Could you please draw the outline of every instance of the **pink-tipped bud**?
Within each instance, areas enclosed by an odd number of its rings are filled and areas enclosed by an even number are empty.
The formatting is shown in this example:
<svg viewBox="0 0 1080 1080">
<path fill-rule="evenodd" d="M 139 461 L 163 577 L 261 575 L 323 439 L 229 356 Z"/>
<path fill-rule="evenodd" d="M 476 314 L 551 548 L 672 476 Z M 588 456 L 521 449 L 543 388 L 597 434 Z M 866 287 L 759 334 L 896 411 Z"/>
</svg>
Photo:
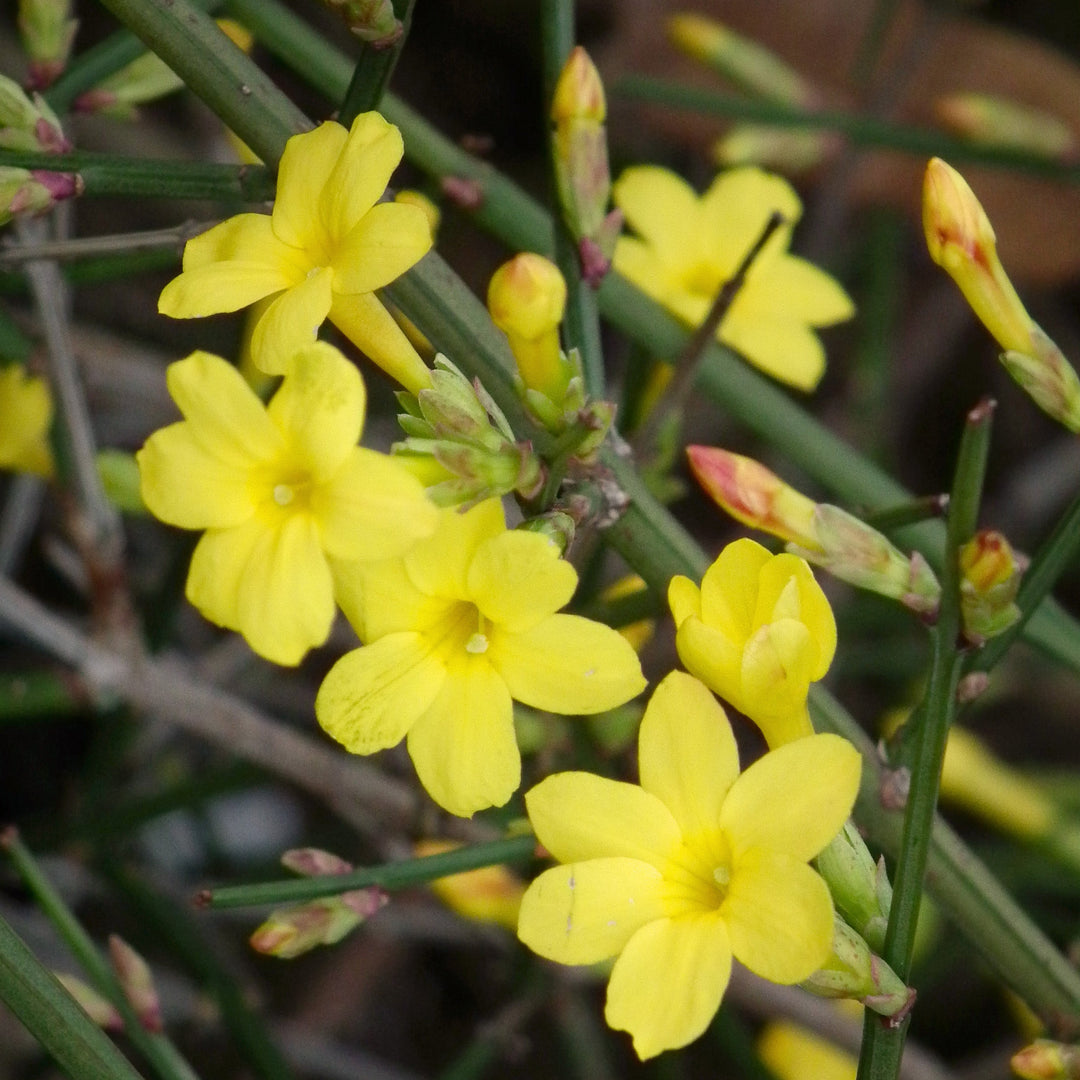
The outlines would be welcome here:
<svg viewBox="0 0 1080 1080">
<path fill-rule="evenodd" d="M 934 111 L 939 121 L 952 132 L 972 141 L 991 146 L 1006 147 L 1059 160 L 1066 159 L 1077 151 L 1076 139 L 1069 125 L 1052 114 L 999 97 L 971 92 L 960 92 L 940 97 L 934 104 Z"/>
<path fill-rule="evenodd" d="M 15 81 L 0 74 L 0 149 L 22 150 L 32 152 L 61 153 L 71 149 L 71 145 L 63 135 L 59 119 L 41 96 L 35 92 L 30 98 Z"/>
<path fill-rule="evenodd" d="M 352 890 L 338 897 L 330 897 L 276 910 L 250 935 L 249 944 L 258 952 L 284 959 L 290 959 L 303 954 L 321 945 L 335 944 L 388 902 L 387 894 L 378 889 Z"/>
<path fill-rule="evenodd" d="M 1014 601 L 1028 560 L 1014 550 L 1002 534 L 992 530 L 982 530 L 963 546 L 959 551 L 961 607 L 965 635 L 975 643 L 1001 633 L 1016 621 L 1020 613 Z"/>
<path fill-rule="evenodd" d="M 19 0 L 18 27 L 24 48 L 30 60 L 29 85 L 33 90 L 45 90 L 61 74 L 66 66 L 79 22 L 71 17 L 71 0 Z"/>
<path fill-rule="evenodd" d="M 47 213 L 57 202 L 80 195 L 84 188 L 82 179 L 78 174 L 53 172 L 45 170 L 28 170 L 0 166 L 0 225 L 18 216 Z"/>
<path fill-rule="evenodd" d="M 1076 1080 L 1080 1075 L 1080 1047 L 1061 1043 L 1046 1039 L 1039 1039 L 1013 1055 L 1010 1063 L 1014 1073 L 1023 1080 Z"/>
<path fill-rule="evenodd" d="M 282 854 L 280 861 L 285 868 L 304 876 L 336 876 L 349 873 L 353 870 L 353 864 L 330 852 L 315 848 L 290 849 Z"/>
<path fill-rule="evenodd" d="M 126 998 L 134 1010 L 143 1028 L 155 1034 L 164 1030 L 160 1002 L 149 966 L 141 956 L 118 935 L 112 934 L 108 941 L 111 964 Z"/>
<path fill-rule="evenodd" d="M 106 1031 L 116 1032 L 123 1030 L 123 1018 L 112 1003 L 82 980 L 75 976 L 65 973 L 55 972 L 55 977 L 88 1016 L 94 1024 Z"/>
<path fill-rule="evenodd" d="M 928 163 L 923 186 L 923 223 L 929 254 L 953 278 L 973 311 L 1003 349 L 1034 356 L 1033 323 L 1002 267 L 997 254 L 995 233 L 984 210 L 964 178 L 943 160 L 935 158 Z"/>
<path fill-rule="evenodd" d="M 788 485 L 763 465 L 753 459 L 714 447 L 690 445 L 686 451 L 692 473 L 710 497 L 730 515 L 745 525 L 762 530 L 808 550 L 821 550 L 814 532 L 814 502 Z"/>
</svg>

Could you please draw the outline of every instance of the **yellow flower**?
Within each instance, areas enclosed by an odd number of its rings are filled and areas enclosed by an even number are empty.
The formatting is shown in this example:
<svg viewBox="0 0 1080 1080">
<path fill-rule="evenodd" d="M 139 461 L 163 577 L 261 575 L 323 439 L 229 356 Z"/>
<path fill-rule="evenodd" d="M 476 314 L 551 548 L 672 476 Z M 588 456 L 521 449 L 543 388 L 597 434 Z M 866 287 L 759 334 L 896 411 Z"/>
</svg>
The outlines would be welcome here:
<svg viewBox="0 0 1080 1080">
<path fill-rule="evenodd" d="M 435 895 L 455 912 L 468 920 L 501 926 L 512 931 L 516 930 L 519 910 L 524 887 L 520 879 L 503 865 L 494 865 L 458 873 L 431 881 L 430 886 Z M 461 847 L 459 842 L 430 839 L 417 842 L 414 846 L 415 854 L 421 856 L 440 854 Z"/>
<path fill-rule="evenodd" d="M 270 373 L 284 373 L 293 354 L 312 341 L 327 316 L 378 365 L 414 393 L 430 384 L 428 369 L 374 292 L 413 266 L 431 248 L 431 229 L 425 212 L 412 204 L 378 201 L 404 152 L 400 132 L 374 111 L 358 115 L 350 131 L 332 121 L 288 140 L 281 162 L 273 214 L 246 213 L 235 216 L 187 242 L 181 274 L 166 286 L 159 300 L 159 311 L 175 318 L 198 317 L 240 309 L 266 296 L 276 297 L 253 331 L 252 348 L 258 365 Z"/>
<path fill-rule="evenodd" d="M 485 807 L 503 805 L 520 784 L 520 753 L 514 737 L 512 699 L 541 710 L 566 714 L 593 714 L 626 702 L 644 688 L 639 662 L 630 645 L 613 629 L 581 617 L 555 613 L 569 601 L 577 585 L 577 574 L 550 539 L 532 531 L 507 531 L 500 502 L 488 499 L 464 514 L 443 510 L 438 531 L 399 559 L 342 567 L 337 575 L 339 603 L 365 645 L 341 658 L 325 679 L 315 704 L 323 728 L 353 753 L 367 754 L 396 745 L 404 736 L 420 780 L 435 801 L 454 814 L 468 816 Z"/>
<path fill-rule="evenodd" d="M 806 863 L 829 843 L 849 814 L 859 784 L 860 758 L 853 746 L 835 735 L 816 735 L 767 754 L 740 776 L 736 742 L 723 710 L 701 682 L 674 671 L 659 685 L 643 717 L 639 739 L 640 787 L 575 771 L 548 777 L 526 795 L 526 805 L 540 843 L 564 865 L 545 871 L 525 892 L 519 922 L 519 938 L 540 955 L 564 964 L 592 964 L 617 956 L 607 991 L 606 1020 L 614 1028 L 630 1032 L 641 1059 L 686 1045 L 702 1033 L 716 1012 L 729 980 L 732 957 L 770 981 L 789 985 L 805 979 L 827 959 L 833 937 L 833 909 L 827 885 Z"/>
<path fill-rule="evenodd" d="M 48 438 L 52 418 L 53 408 L 48 384 L 42 379 L 28 375 L 20 364 L 0 365 L 0 468 L 33 473 L 49 478 L 53 472 L 53 460 Z"/>
<path fill-rule="evenodd" d="M 834 279 L 807 261 L 787 253 L 792 228 L 802 212 L 798 197 L 786 180 L 753 167 L 741 167 L 721 173 L 702 197 L 675 173 L 652 165 L 627 169 L 615 184 L 614 199 L 638 237 L 620 237 L 613 259 L 616 270 L 691 326 L 702 323 L 723 283 L 731 278 L 775 211 L 783 215 L 786 223 L 778 229 L 754 262 L 745 283 L 722 321 L 716 337 L 773 377 L 804 390 L 814 389 L 824 372 L 825 351 L 813 329 L 846 320 L 855 312 L 850 298 Z"/>
<path fill-rule="evenodd" d="M 335 613 L 329 559 L 382 559 L 403 553 L 411 543 L 435 529 L 438 513 L 416 479 L 391 457 L 357 446 L 364 419 L 365 389 L 358 370 L 330 345 L 316 342 L 297 352 L 286 378 L 268 406 L 264 406 L 236 369 L 220 358 L 200 351 L 168 367 L 168 388 L 186 419 L 154 433 L 138 455 L 144 501 L 155 515 L 174 526 L 207 530 L 195 548 L 187 582 L 187 597 L 209 620 L 241 633 L 256 652 L 280 664 L 297 664 L 308 649 L 325 642 Z"/>
<path fill-rule="evenodd" d="M 752 540 L 741 539 L 727 546 L 704 575 L 700 589 L 681 575 L 671 579 L 668 598 L 677 629 L 677 649 L 686 668 L 758 725 L 772 748 L 813 733 L 806 704 L 809 684 L 825 676 L 836 648 L 836 628 L 832 610 L 805 560 L 790 554 L 773 555 Z"/>
<path fill-rule="evenodd" d="M 857 1058 L 809 1030 L 788 1021 L 775 1021 L 766 1026 L 758 1040 L 758 1052 L 763 1062 L 779 1080 L 803 1080 L 808 1077 L 818 1080 L 855 1080 L 857 1071 Z"/>
</svg>

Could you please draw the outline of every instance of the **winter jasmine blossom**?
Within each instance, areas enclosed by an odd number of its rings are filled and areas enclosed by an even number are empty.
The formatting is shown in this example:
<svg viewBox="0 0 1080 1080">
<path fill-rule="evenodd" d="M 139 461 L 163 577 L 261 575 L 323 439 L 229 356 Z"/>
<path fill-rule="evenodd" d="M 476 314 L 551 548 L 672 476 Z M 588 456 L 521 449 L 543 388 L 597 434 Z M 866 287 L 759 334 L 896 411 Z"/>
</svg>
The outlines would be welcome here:
<svg viewBox="0 0 1080 1080">
<path fill-rule="evenodd" d="M 417 205 L 378 201 L 404 152 L 400 132 L 376 112 L 358 115 L 349 131 L 333 121 L 288 140 L 279 168 L 277 195 L 272 214 L 245 213 L 235 216 L 187 242 L 182 274 L 167 285 L 159 299 L 159 311 L 174 318 L 189 318 L 237 310 L 267 296 L 275 297 L 252 334 L 252 351 L 258 365 L 270 373 L 283 373 L 297 350 L 312 342 L 326 317 L 390 375 L 414 392 L 431 384 L 427 368 L 374 291 L 392 281 L 417 262 L 432 245 L 429 217 Z"/>
<path fill-rule="evenodd" d="M 836 627 L 831 608 L 805 560 L 790 554 L 773 555 L 753 540 L 741 539 L 727 546 L 704 575 L 700 588 L 681 575 L 670 581 L 668 598 L 677 629 L 677 649 L 687 669 L 733 706 L 748 716 L 762 731 L 771 748 L 813 733 L 806 705 L 809 684 L 825 676 L 836 648 Z"/>
<path fill-rule="evenodd" d="M 28 375 L 20 364 L 0 365 L 0 468 L 33 473 L 47 477 L 53 474 L 53 460 L 48 438 L 53 409 L 49 386 L 43 379 Z"/>
<path fill-rule="evenodd" d="M 687 674 L 673 672 L 660 684 L 646 710 L 639 733 L 640 787 L 579 772 L 551 775 L 526 795 L 526 805 L 539 841 L 562 864 L 539 875 L 523 897 L 518 932 L 524 943 L 544 957 L 565 964 L 592 964 L 617 956 L 607 990 L 606 1019 L 613 1028 L 629 1031 L 641 1059 L 686 1045 L 702 1033 L 717 1011 L 729 980 L 733 957 L 764 978 L 787 985 L 804 980 L 827 959 L 833 937 L 833 909 L 827 885 L 807 864 L 839 831 L 853 804 L 860 776 L 860 755 L 847 741 L 833 735 L 815 735 L 768 753 L 740 776 L 735 740 L 725 714 L 706 687 Z"/>
<path fill-rule="evenodd" d="M 436 526 L 437 510 L 426 498 L 419 482 L 391 457 L 358 446 L 365 412 L 365 389 L 358 370 L 330 345 L 316 342 L 298 351 L 281 386 L 265 407 L 236 369 L 220 358 L 201 351 L 169 366 L 167 384 L 185 419 L 153 434 L 138 455 L 144 502 L 156 516 L 175 526 L 207 530 L 194 551 L 186 588 L 187 597 L 209 620 L 241 633 L 257 653 L 280 664 L 294 664 L 327 638 L 335 611 L 329 559 L 383 559 L 400 553 Z"/>
<path fill-rule="evenodd" d="M 520 753 L 514 736 L 512 700 L 549 712 L 592 715 L 622 704 L 645 688 L 639 662 L 631 646 L 613 629 L 582 617 L 555 613 L 572 598 L 578 576 L 550 538 L 531 531 L 507 531 L 501 503 L 489 499 L 463 514 L 444 509 L 437 531 L 398 560 L 335 567 L 338 601 L 364 645 L 341 658 L 325 679 L 315 704 L 323 728 L 353 753 L 367 754 L 396 745 L 404 738 L 422 784 L 441 807 L 462 816 L 505 803 L 520 784 Z"/>
<path fill-rule="evenodd" d="M 703 323 L 721 286 L 732 277 L 774 213 L 780 213 L 785 220 L 750 267 L 748 277 L 718 329 L 717 339 L 741 353 L 748 361 L 778 379 L 804 390 L 813 390 L 824 372 L 826 354 L 814 328 L 845 321 L 855 312 L 851 301 L 838 282 L 809 262 L 786 252 L 793 226 L 802 212 L 799 198 L 786 180 L 753 167 L 740 167 L 721 173 L 701 197 L 675 173 L 653 165 L 628 168 L 614 186 L 614 200 L 637 235 L 620 237 L 613 256 L 615 269 L 690 325 Z"/>
</svg>

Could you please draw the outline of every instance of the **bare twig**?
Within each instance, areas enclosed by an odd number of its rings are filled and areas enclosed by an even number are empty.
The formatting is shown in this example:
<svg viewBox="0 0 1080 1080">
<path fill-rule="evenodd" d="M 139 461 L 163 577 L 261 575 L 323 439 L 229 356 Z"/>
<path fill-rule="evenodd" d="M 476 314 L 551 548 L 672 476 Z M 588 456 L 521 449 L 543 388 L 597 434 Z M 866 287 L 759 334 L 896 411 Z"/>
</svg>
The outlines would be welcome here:
<svg viewBox="0 0 1080 1080">
<path fill-rule="evenodd" d="M 47 260 L 60 262 L 111 255 L 126 254 L 174 248 L 179 254 L 188 240 L 209 228 L 214 222 L 188 220 L 176 226 L 152 230 L 67 239 L 26 239 L 20 244 L 0 244 L 0 269 L 14 269 L 38 260 Z"/>
</svg>

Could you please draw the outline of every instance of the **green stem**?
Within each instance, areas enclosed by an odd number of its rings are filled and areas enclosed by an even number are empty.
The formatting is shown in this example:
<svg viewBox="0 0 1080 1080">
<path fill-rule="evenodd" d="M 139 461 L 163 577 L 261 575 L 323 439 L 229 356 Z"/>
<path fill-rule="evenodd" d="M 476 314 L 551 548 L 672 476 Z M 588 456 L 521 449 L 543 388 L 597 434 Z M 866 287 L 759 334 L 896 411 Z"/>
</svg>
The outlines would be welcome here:
<svg viewBox="0 0 1080 1080">
<path fill-rule="evenodd" d="M 304 902 L 357 889 L 378 886 L 387 890 L 403 889 L 461 872 L 504 863 L 527 862 L 535 857 L 536 839 L 529 834 L 456 849 L 442 853 L 364 869 L 340 875 L 291 879 L 202 891 L 197 898 L 199 905 L 216 909 Z"/>
<path fill-rule="evenodd" d="M 921 721 L 913 736 L 913 757 L 902 839 L 894 878 L 894 893 L 882 957 L 904 981 L 908 979 L 938 797 L 938 787 L 948 732 L 956 711 L 956 689 L 964 659 L 956 646 L 961 632 L 958 549 L 975 531 L 988 454 L 993 403 L 986 400 L 970 412 L 961 442 L 948 513 L 945 563 L 942 574 L 942 593 L 938 621 L 933 631 L 931 670 L 922 709 L 916 711 Z M 894 1080 L 898 1075 L 908 1021 L 890 1027 L 867 1012 L 858 1080 Z"/>
<path fill-rule="evenodd" d="M 311 129 L 311 122 L 272 82 L 266 74 L 225 36 L 212 19 L 187 0 L 100 0 L 103 4 L 169 66 L 263 161 L 277 163 L 290 136 Z"/>
<path fill-rule="evenodd" d="M 343 126 L 350 128 L 356 116 L 363 112 L 377 108 L 399 58 L 410 28 L 415 0 L 393 0 L 394 13 L 401 26 L 401 35 L 390 45 L 377 46 L 370 44 L 362 44 L 350 84 L 339 111 L 338 120 Z"/>
<path fill-rule="evenodd" d="M 38 960 L 5 920 L 0 916 L 0 999 L 72 1080 L 140 1080 L 140 1075 L 104 1033 L 93 1022 L 50 972 Z"/>
<path fill-rule="evenodd" d="M 106 997 L 122 1017 L 126 1035 L 162 1080 L 198 1080 L 196 1074 L 165 1035 L 151 1033 L 144 1027 L 128 1000 L 110 965 L 103 959 L 97 947 L 13 830 L 8 830 L 2 837 L 2 844 L 20 877 L 60 936 L 67 945 L 96 989 Z"/>
<path fill-rule="evenodd" d="M 275 189 L 271 175 L 262 167 L 129 158 L 111 154 L 83 152 L 59 155 L 0 150 L 0 166 L 78 173 L 83 180 L 86 196 L 116 196 L 150 198 L 212 199 L 228 202 L 263 202 L 273 198 Z"/>
<path fill-rule="evenodd" d="M 586 391 L 590 397 L 599 398 L 604 394 L 605 372 L 595 291 L 582 277 L 578 246 L 562 214 L 556 214 L 554 228 L 554 256 L 567 285 L 567 303 L 563 323 L 563 331 L 568 350 L 576 347 L 581 358 Z M 554 162 L 557 146 L 552 136 L 549 112 L 558 80 L 575 42 L 574 0 L 541 0 L 541 33 L 545 114 L 542 128 L 548 133 L 551 185 L 554 205 L 558 206 L 559 199 Z"/>
<path fill-rule="evenodd" d="M 800 107 L 687 86 L 645 76 L 627 76 L 617 82 L 611 91 L 613 95 L 708 115 L 730 117 L 776 127 L 839 132 L 853 145 L 897 150 L 921 157 L 940 156 L 955 164 L 970 162 L 1027 173 L 1072 184 L 1080 183 L 1080 165 L 1060 161 L 1027 151 L 966 141 L 938 131 L 899 124 L 859 114 L 841 111 L 807 111 Z"/>
<path fill-rule="evenodd" d="M 60 719 L 85 708 L 89 704 L 77 690 L 72 681 L 54 672 L 44 671 L 29 671 L 20 673 L 5 673 L 0 676 L 0 724 L 30 720 Z"/>
</svg>

